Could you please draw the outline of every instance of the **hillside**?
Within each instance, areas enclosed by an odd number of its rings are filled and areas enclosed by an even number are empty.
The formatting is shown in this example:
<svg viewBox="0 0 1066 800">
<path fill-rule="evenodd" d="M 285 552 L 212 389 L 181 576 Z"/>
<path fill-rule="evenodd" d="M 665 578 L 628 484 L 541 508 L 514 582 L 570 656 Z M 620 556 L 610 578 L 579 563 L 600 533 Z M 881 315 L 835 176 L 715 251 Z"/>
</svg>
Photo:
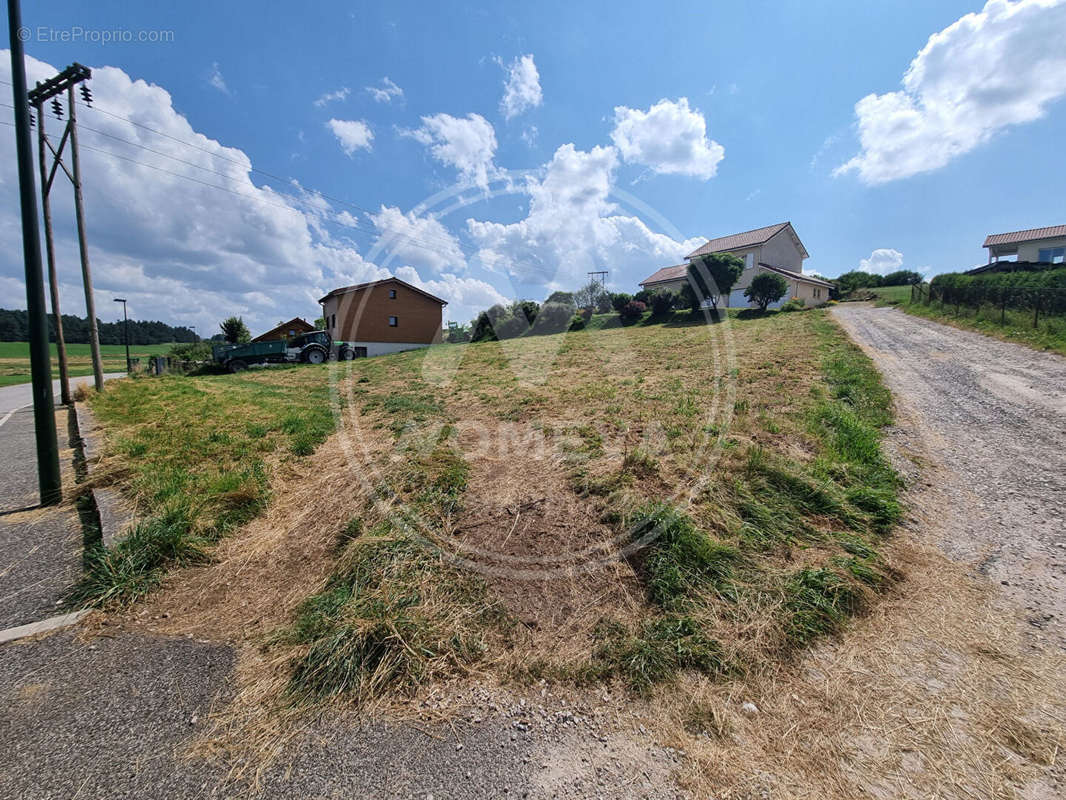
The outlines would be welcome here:
<svg viewBox="0 0 1066 800">
<path fill-rule="evenodd" d="M 818 311 L 706 326 L 685 321 L 441 348 L 342 365 L 258 371 L 249 375 L 129 381 L 117 384 L 94 404 L 123 463 L 121 482 L 157 514 L 188 547 L 178 560 L 197 561 L 219 536 L 265 510 L 274 523 L 317 487 L 329 501 L 300 533 L 318 546 L 316 568 L 327 583 L 277 616 L 285 643 L 305 654 L 291 662 L 291 689 L 302 694 L 367 696 L 415 688 L 432 677 L 489 665 L 515 677 L 622 681 L 639 690 L 688 670 L 733 675 L 834 630 L 891 578 L 876 548 L 896 517 L 895 478 L 877 450 L 877 427 L 889 422 L 888 397 L 868 363 Z M 291 457 L 305 455 L 339 419 L 345 423 L 301 469 L 313 473 L 291 485 Z M 96 581 L 130 574 L 121 545 Z M 130 598 L 150 589 L 135 582 Z M 147 584 L 161 578 L 162 561 Z"/>
</svg>

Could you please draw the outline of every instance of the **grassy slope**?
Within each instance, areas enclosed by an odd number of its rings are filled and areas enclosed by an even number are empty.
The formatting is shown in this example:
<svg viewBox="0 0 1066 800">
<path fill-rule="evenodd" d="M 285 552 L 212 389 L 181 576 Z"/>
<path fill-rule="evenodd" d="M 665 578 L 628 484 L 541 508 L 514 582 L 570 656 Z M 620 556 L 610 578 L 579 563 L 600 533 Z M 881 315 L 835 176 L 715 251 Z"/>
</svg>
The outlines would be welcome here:
<svg viewBox="0 0 1066 800">
<path fill-rule="evenodd" d="M 583 654 L 521 659 L 523 675 L 597 681 L 617 676 L 638 688 L 669 679 L 679 671 L 740 672 L 834 630 L 869 600 L 892 572 L 877 554 L 878 542 L 897 516 L 895 476 L 880 457 L 878 429 L 890 420 L 889 397 L 871 364 L 820 311 L 731 320 L 729 329 L 736 355 L 735 374 L 708 359 L 709 345 L 728 328 L 687 324 L 685 319 L 620 328 L 604 325 L 565 336 L 441 347 L 437 355 L 457 354 L 462 362 L 446 388 L 422 381 L 424 351 L 356 362 L 351 386 L 361 425 L 379 428 L 399 456 L 381 461 L 383 481 L 337 543 L 337 567 L 323 592 L 308 599 L 292 627 L 276 643 L 294 648 L 292 689 L 301 695 L 373 694 L 462 670 L 515 645 L 509 615 L 478 574 L 461 569 L 410 531 L 413 522 L 430 540 L 450 528 L 470 503 L 470 457 L 453 425 L 472 421 L 485 431 L 502 422 L 539 432 L 566 464 L 568 489 L 622 535 L 638 538 L 653 530 L 657 536 L 632 559 L 644 597 L 638 619 L 614 618 L 609 608 Z M 129 599 L 148 589 L 171 564 L 203 557 L 211 539 L 263 507 L 273 450 L 305 452 L 330 431 L 333 417 L 313 411 L 325 401 L 325 368 L 300 367 L 241 375 L 121 382 L 93 403 L 127 472 L 123 480 L 141 501 L 161 511 L 130 545 L 102 553 L 80 597 L 100 601 Z M 733 376 L 737 398 L 732 419 L 707 419 L 708 407 Z M 701 476 L 709 480 L 689 505 L 673 497 L 673 489 Z M 708 440 L 720 445 L 718 461 L 705 468 L 699 455 Z M 520 381 L 515 375 L 551 363 L 545 381 Z"/>
<path fill-rule="evenodd" d="M 977 309 L 961 307 L 957 315 L 954 306 L 911 304 L 908 297 L 898 307 L 909 313 L 965 329 L 973 330 L 1005 340 L 1020 343 L 1038 350 L 1049 350 L 1066 356 L 1066 317 L 1041 317 L 1036 328 L 1033 327 L 1033 313 L 1025 311 L 1006 311 L 1005 321 L 1001 322 L 999 309 L 988 307 Z"/>
<path fill-rule="evenodd" d="M 30 377 L 29 344 L 25 342 L 0 342 L 0 386 L 29 382 Z M 89 344 L 67 344 L 68 363 L 71 377 L 83 376 L 93 374 Z M 104 372 L 125 371 L 125 345 L 101 345 L 101 354 Z M 173 344 L 157 344 L 155 345 L 131 345 L 130 354 L 132 358 L 144 358 L 155 355 L 165 355 Z M 53 377 L 58 378 L 58 362 L 56 352 L 56 345 L 51 345 Z"/>
</svg>

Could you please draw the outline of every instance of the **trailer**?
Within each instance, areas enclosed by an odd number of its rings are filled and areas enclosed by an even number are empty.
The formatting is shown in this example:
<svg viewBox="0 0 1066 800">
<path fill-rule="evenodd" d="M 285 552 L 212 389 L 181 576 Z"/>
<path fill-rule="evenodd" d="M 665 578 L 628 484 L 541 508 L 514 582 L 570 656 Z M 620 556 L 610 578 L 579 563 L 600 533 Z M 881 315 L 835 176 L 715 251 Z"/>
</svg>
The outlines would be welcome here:
<svg viewBox="0 0 1066 800">
<path fill-rule="evenodd" d="M 276 363 L 300 363 L 321 364 L 330 359 L 349 360 L 366 356 L 366 348 L 357 346 L 352 342 L 334 341 L 327 331 L 317 330 L 286 340 L 276 340 L 235 344 L 222 344 L 213 346 L 213 357 L 215 362 L 232 372 L 239 372 L 253 365 Z"/>
</svg>

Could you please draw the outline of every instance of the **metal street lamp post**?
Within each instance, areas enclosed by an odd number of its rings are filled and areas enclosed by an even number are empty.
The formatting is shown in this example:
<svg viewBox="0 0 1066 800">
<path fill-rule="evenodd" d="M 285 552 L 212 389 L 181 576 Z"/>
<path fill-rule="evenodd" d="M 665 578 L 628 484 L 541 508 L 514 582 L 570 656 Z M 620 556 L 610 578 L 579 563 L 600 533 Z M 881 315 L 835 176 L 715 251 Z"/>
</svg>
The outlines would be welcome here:
<svg viewBox="0 0 1066 800">
<path fill-rule="evenodd" d="M 124 326 L 124 340 L 125 344 L 127 373 L 128 374 L 132 371 L 131 366 L 131 360 L 129 346 L 128 317 L 127 316 L 127 300 L 124 298 L 115 298 L 113 302 L 120 302 L 123 304 Z"/>
</svg>

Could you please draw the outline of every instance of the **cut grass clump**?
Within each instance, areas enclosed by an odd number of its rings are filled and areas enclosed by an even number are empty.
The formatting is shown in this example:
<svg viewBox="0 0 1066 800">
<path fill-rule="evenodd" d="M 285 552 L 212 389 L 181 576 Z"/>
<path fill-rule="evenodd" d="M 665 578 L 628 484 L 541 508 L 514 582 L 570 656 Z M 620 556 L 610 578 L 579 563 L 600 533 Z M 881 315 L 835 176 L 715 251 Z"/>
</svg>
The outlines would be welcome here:
<svg viewBox="0 0 1066 800">
<path fill-rule="evenodd" d="M 638 574 L 643 580 L 651 602 L 666 610 L 681 610 L 697 600 L 706 591 L 720 592 L 726 589 L 741 555 L 735 548 L 715 540 L 695 526 L 691 519 L 666 503 L 653 503 L 637 511 L 630 524 L 630 537 L 642 545 L 638 558 Z"/>
<path fill-rule="evenodd" d="M 847 618 L 859 610 L 861 596 L 855 584 L 831 568 L 801 569 L 791 575 L 785 585 L 785 631 L 789 643 L 795 646 L 804 646 L 819 637 L 836 631 Z"/>
<path fill-rule="evenodd" d="M 67 605 L 73 607 L 107 607 L 127 604 L 143 597 L 160 583 L 167 569 L 176 565 L 201 563 L 207 560 L 206 548 L 209 541 L 193 531 L 194 515 L 186 505 L 176 505 L 159 515 L 139 523 L 125 537 L 109 548 L 98 546 L 86 551 L 84 574 L 71 590 L 66 599 Z"/>
<path fill-rule="evenodd" d="M 388 690 L 411 689 L 430 678 L 459 671 L 482 658 L 487 651 L 486 632 L 502 615 L 481 581 L 451 565 L 430 544 L 385 524 L 349 543 L 340 566 L 323 591 L 305 601 L 285 641 L 305 646 L 304 652 L 294 660 L 289 690 L 297 699 L 322 699 L 346 694 L 362 701 Z"/>
<path fill-rule="evenodd" d="M 600 636 L 603 641 L 594 653 L 593 668 L 604 677 L 611 675 L 620 677 L 636 690 L 643 691 L 656 684 L 671 680 L 681 671 L 694 671 L 709 675 L 717 675 L 728 671 L 720 644 L 705 635 L 701 625 L 690 616 L 668 615 L 645 620 L 636 634 L 632 635 L 617 623 L 601 626 Z"/>
</svg>

